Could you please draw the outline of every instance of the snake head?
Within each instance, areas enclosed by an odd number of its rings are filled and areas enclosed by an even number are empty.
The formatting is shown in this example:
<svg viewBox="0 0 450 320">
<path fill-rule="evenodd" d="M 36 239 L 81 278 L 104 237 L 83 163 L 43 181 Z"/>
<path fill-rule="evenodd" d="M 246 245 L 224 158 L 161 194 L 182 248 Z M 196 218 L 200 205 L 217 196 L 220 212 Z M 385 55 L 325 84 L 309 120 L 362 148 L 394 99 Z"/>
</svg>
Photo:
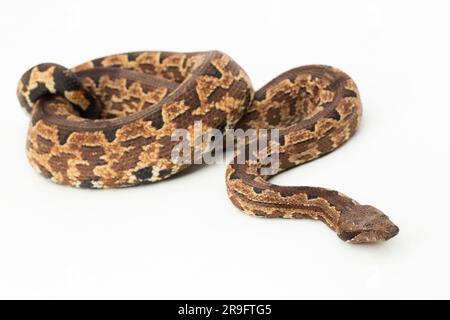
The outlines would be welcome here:
<svg viewBox="0 0 450 320">
<path fill-rule="evenodd" d="M 385 214 L 376 208 L 369 205 L 358 205 L 352 206 L 346 213 L 341 216 L 341 220 L 339 224 L 338 235 L 342 240 L 352 243 L 370 243 L 388 240 L 398 234 L 399 228 L 393 223 L 390 220 Z"/>
</svg>

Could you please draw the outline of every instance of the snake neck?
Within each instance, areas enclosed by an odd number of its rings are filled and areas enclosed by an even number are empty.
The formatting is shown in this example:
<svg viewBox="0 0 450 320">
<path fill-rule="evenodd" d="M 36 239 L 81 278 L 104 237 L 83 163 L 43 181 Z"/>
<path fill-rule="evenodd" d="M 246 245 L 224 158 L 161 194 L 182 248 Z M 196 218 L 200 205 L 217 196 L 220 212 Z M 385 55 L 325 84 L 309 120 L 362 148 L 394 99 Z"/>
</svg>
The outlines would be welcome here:
<svg viewBox="0 0 450 320">
<path fill-rule="evenodd" d="M 323 221 L 343 240 L 355 243 L 374 242 L 391 238 L 398 233 L 398 228 L 380 211 L 374 207 L 363 205 L 336 191 L 322 188 L 308 187 L 290 187 L 271 184 L 269 179 L 279 173 L 318 158 L 333 151 L 343 145 L 356 131 L 360 122 L 362 109 L 357 88 L 350 78 L 338 70 L 324 67 L 311 66 L 307 68 L 294 69 L 278 77 L 257 92 L 250 110 L 237 125 L 244 128 L 268 128 L 279 129 L 279 141 L 261 154 L 277 158 L 278 169 L 272 172 L 263 174 L 262 170 L 267 159 L 259 157 L 255 159 L 248 158 L 245 163 L 239 163 L 237 156 L 227 170 L 227 181 L 228 193 L 233 203 L 242 210 L 250 214 L 265 217 L 298 218 L 309 218 Z M 271 112 L 275 106 L 280 111 L 278 116 Z M 252 154 L 244 150 L 245 154 Z"/>
<path fill-rule="evenodd" d="M 280 186 L 272 184 L 260 175 L 253 175 L 254 169 L 251 164 L 244 165 L 229 165 L 227 172 L 227 191 L 232 202 L 240 209 L 249 214 L 269 218 L 290 218 L 294 219 L 307 218 L 323 221 L 328 226 L 337 233 L 342 240 L 353 243 L 365 243 L 389 240 L 399 232 L 398 227 L 392 223 L 386 215 L 374 207 L 360 204 L 351 198 L 337 191 L 322 188 L 310 187 L 300 187 Z"/>
</svg>

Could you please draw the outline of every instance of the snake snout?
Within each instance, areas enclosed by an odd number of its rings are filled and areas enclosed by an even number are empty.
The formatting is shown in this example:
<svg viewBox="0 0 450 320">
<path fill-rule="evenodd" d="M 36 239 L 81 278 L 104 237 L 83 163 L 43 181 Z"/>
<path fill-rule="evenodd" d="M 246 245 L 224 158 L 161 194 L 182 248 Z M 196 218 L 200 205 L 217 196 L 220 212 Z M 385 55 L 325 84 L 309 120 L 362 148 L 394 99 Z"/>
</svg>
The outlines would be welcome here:
<svg viewBox="0 0 450 320">
<path fill-rule="evenodd" d="M 367 205 L 356 205 L 349 213 L 347 217 L 351 219 L 344 219 L 341 224 L 341 229 L 338 234 L 341 239 L 351 243 L 371 243 L 389 240 L 399 233 L 399 228 L 383 213 L 377 208 Z"/>
</svg>

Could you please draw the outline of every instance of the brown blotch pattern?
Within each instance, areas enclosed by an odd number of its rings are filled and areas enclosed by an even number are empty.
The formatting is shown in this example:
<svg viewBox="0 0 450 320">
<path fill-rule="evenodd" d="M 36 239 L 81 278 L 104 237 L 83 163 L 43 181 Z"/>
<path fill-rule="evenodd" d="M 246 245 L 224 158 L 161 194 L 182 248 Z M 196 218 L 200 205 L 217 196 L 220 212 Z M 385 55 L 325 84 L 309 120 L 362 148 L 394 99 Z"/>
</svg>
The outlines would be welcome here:
<svg viewBox="0 0 450 320">
<path fill-rule="evenodd" d="M 358 91 L 353 81 L 343 72 L 327 66 L 306 66 L 284 72 L 254 94 L 249 78 L 236 62 L 224 53 L 214 51 L 199 53 L 141 52 L 114 55 L 90 61 L 67 71 L 63 67 L 52 64 L 41 65 L 31 69 L 22 77 L 18 87 L 19 102 L 32 114 L 27 140 L 27 155 L 33 167 L 43 175 L 58 183 L 84 188 L 117 188 L 158 181 L 174 175 L 188 166 L 172 162 L 171 151 L 180 142 L 171 140 L 176 129 L 184 128 L 193 134 L 195 120 L 203 120 L 203 134 L 215 128 L 266 129 L 280 129 L 279 149 L 268 148 L 269 156 L 276 151 L 279 158 L 279 171 L 269 175 L 262 175 L 263 162 L 259 155 L 240 164 L 233 162 L 227 167 L 226 180 L 228 194 L 233 204 L 241 210 L 252 215 L 271 218 L 310 218 L 323 221 L 344 240 L 355 243 L 372 242 L 389 239 L 398 233 L 398 228 L 378 209 L 360 204 L 337 191 L 312 187 L 289 187 L 272 184 L 268 180 L 275 174 L 318 158 L 340 147 L 355 133 L 361 121 L 362 109 Z M 194 143 L 190 140 L 190 153 L 194 153 Z M 208 141 L 202 146 L 208 151 Z"/>
</svg>

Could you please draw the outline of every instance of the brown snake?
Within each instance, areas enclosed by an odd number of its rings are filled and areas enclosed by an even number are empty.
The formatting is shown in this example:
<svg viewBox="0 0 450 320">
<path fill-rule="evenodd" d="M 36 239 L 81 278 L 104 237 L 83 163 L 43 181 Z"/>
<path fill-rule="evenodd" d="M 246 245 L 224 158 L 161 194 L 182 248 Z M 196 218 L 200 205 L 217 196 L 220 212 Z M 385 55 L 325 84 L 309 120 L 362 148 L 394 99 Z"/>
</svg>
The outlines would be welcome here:
<svg viewBox="0 0 450 320">
<path fill-rule="evenodd" d="M 352 79 L 342 72 L 332 67 L 315 65 L 301 67 L 285 72 L 254 93 L 249 78 L 240 66 L 224 53 L 213 51 L 196 53 L 142 52 L 113 55 L 87 62 L 70 70 L 55 64 L 42 64 L 32 68 L 23 75 L 18 85 L 18 97 L 21 104 L 32 115 L 27 140 L 27 154 L 33 168 L 56 183 L 88 188 L 114 188 L 131 186 L 165 179 L 181 171 L 189 165 L 173 163 L 170 152 L 178 142 L 171 139 L 174 130 L 184 128 L 192 132 L 194 120 L 202 120 L 202 134 L 213 128 L 279 129 L 278 155 L 280 172 L 317 158 L 338 148 L 354 134 L 361 120 L 362 110 L 358 91 Z M 260 162 L 248 159 L 243 163 L 230 162 L 226 172 L 226 183 L 230 200 L 244 212 L 262 217 L 309 218 L 321 220 L 334 230 L 341 239 L 354 243 L 374 242 L 393 238 L 399 230 L 386 215 L 374 207 L 360 204 L 339 192 L 315 187 L 291 187 L 274 185 L 269 182 L 270 175 L 262 175 Z"/>
</svg>

